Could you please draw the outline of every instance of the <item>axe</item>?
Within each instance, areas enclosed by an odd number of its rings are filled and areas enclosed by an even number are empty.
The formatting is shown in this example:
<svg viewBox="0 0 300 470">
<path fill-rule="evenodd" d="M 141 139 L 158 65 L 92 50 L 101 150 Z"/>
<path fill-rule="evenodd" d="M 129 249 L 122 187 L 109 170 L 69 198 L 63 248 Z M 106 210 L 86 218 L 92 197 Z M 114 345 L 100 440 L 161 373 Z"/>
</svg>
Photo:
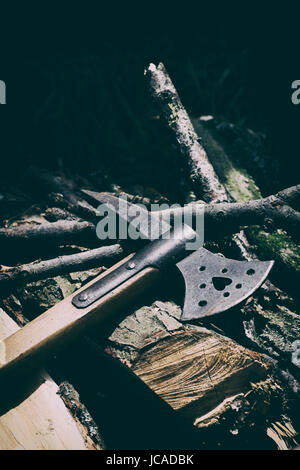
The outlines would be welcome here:
<svg viewBox="0 0 300 470">
<path fill-rule="evenodd" d="M 248 297 L 264 282 L 273 264 L 273 261 L 236 261 L 214 254 L 202 247 L 192 252 L 186 249 L 187 244 L 196 240 L 198 235 L 188 224 L 174 227 L 153 212 L 148 211 L 139 206 L 123 201 L 128 210 L 118 214 L 129 224 L 133 222 L 130 213 L 139 212 L 139 230 L 144 239 L 148 239 L 146 245 L 134 254 L 130 255 L 103 273 L 74 293 L 35 319 L 0 343 L 0 378 L 17 377 L 18 372 L 24 373 L 37 366 L 50 354 L 65 346 L 68 340 L 73 339 L 86 328 L 114 318 L 124 304 L 150 288 L 152 284 L 163 276 L 167 276 L 171 266 L 176 266 L 181 274 L 185 287 L 185 297 L 181 320 L 188 321 L 209 317 L 229 309 Z M 110 195 L 82 190 L 90 200 L 108 205 L 117 213 L 120 199 Z M 153 228 L 156 235 L 154 240 L 148 235 L 153 233 Z M 163 237 L 169 230 L 170 238 Z"/>
</svg>

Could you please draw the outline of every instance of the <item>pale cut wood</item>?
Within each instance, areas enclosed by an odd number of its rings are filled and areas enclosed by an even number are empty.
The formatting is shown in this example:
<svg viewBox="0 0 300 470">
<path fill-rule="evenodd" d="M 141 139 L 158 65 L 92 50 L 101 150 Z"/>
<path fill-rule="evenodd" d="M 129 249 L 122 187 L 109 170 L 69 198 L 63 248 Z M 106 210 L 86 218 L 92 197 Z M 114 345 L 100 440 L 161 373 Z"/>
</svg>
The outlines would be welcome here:
<svg viewBox="0 0 300 470">
<path fill-rule="evenodd" d="M 267 368 L 260 357 L 255 355 L 229 340 L 207 330 L 194 327 L 192 330 L 173 332 L 171 336 L 160 341 L 155 342 L 142 353 L 133 367 L 133 371 L 151 388 L 176 410 L 180 410 L 192 421 L 196 423 L 199 417 L 209 412 L 221 402 L 227 398 L 250 389 L 250 381 L 254 382 L 266 378 Z"/>
<path fill-rule="evenodd" d="M 144 307 L 127 317 L 123 321 L 110 337 L 107 347 L 107 351 L 118 357 L 128 366 L 153 390 L 174 409 L 180 411 L 191 422 L 196 422 L 201 417 L 212 410 L 229 397 L 249 391 L 251 384 L 266 379 L 271 366 L 258 354 L 246 349 L 228 338 L 200 326 L 185 326 L 179 320 L 181 309 L 172 303 L 156 301 L 151 307 Z"/>
<path fill-rule="evenodd" d="M 297 441 L 298 434 L 290 422 L 276 422 L 271 424 L 269 428 L 268 426 L 267 432 L 268 436 L 275 441 L 277 445 L 279 450 L 289 450 L 291 447 L 294 450 L 299 450 L 299 444 Z"/>
<path fill-rule="evenodd" d="M 2 341 L 0 348 L 0 374 L 2 383 L 5 374 L 5 379 L 13 377 L 13 379 L 25 370 L 26 372 L 40 364 L 46 355 L 62 346 L 66 346 L 66 342 L 82 332 L 84 327 L 103 322 L 117 313 L 124 302 L 136 297 L 138 293 L 143 291 L 158 278 L 159 272 L 156 268 L 149 267 L 138 273 L 130 279 L 88 307 L 80 309 L 75 307 L 72 303 L 73 294 L 62 301 L 29 323 L 24 327 Z M 79 292 L 107 275 L 110 271 L 127 262 L 133 256 L 131 255 L 111 268 L 77 291 Z"/>
<path fill-rule="evenodd" d="M 106 346 L 106 351 L 126 365 L 187 422 L 194 426 L 199 431 L 199 448 L 214 448 L 217 444 L 237 446 L 241 426 L 240 417 L 246 420 L 244 426 L 251 427 L 253 448 L 272 448 L 274 441 L 279 448 L 284 448 L 283 444 L 278 444 L 278 437 L 269 421 L 263 424 L 266 416 L 277 417 L 277 421 L 286 428 L 290 429 L 290 433 L 286 433 L 284 439 L 286 448 L 294 448 L 297 437 L 292 423 L 287 416 L 284 424 L 282 419 L 283 407 L 277 407 L 282 400 L 273 398 L 283 396 L 283 391 L 271 363 L 262 355 L 245 348 L 229 338 L 201 326 L 180 323 L 181 308 L 174 303 L 157 301 L 150 306 L 142 307 L 124 319 L 110 337 Z M 232 322 L 238 321 L 232 313 Z"/>
<path fill-rule="evenodd" d="M 56 383 L 44 371 L 40 371 L 32 377 L 27 380 L 36 384 L 32 393 L 24 401 L 7 412 L 0 416 L 0 450 L 81 450 L 94 449 L 98 448 L 84 432 L 83 428 L 79 430 L 78 426 L 65 406 L 62 400 L 57 393 L 58 387 Z M 0 340 L 3 341 L 8 336 L 19 330 L 19 328 L 13 320 L 2 310 L 0 310 Z"/>
</svg>

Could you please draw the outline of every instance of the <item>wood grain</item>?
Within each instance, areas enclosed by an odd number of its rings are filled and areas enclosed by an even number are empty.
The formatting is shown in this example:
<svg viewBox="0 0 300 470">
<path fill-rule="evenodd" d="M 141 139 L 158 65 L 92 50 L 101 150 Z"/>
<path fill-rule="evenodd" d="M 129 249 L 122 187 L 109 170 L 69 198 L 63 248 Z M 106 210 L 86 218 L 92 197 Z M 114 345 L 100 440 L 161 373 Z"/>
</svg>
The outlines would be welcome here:
<svg viewBox="0 0 300 470">
<path fill-rule="evenodd" d="M 169 405 L 188 423 L 194 426 L 199 434 L 199 448 L 236 448 L 237 444 L 245 445 L 245 436 L 251 428 L 251 448 L 273 449 L 274 443 L 280 448 L 293 448 L 297 439 L 297 434 L 290 419 L 286 417 L 283 423 L 284 406 L 282 402 L 283 390 L 272 364 L 263 356 L 240 345 L 228 337 L 206 328 L 202 325 L 181 324 L 180 320 L 181 308 L 172 302 L 155 301 L 152 305 L 142 307 L 124 319 L 110 337 L 106 347 L 107 353 L 117 358 L 130 369 L 161 398 Z M 278 435 L 278 422 L 286 429 L 284 438 Z M 232 322 L 236 321 L 232 311 Z M 274 428 L 271 420 L 277 423 Z"/>
<path fill-rule="evenodd" d="M 29 385 L 34 387 L 32 393 L 21 403 L 0 416 L 0 450 L 84 450 L 97 448 L 91 440 L 84 432 L 83 426 L 79 428 L 57 393 L 58 389 L 57 385 L 46 372 L 40 371 L 28 379 Z M 19 328 L 13 320 L 2 310 L 0 310 L 0 340 L 4 340 L 7 336 L 19 331 Z"/>
<path fill-rule="evenodd" d="M 68 340 L 73 339 L 86 328 L 96 323 L 98 324 L 117 313 L 122 305 L 142 292 L 159 277 L 159 270 L 152 268 L 147 268 L 140 272 L 124 283 L 88 307 L 81 309 L 76 308 L 72 303 L 73 294 L 68 297 L 1 342 L 0 351 L 0 377 L 3 384 L 4 376 L 7 381 L 15 379 L 17 375 L 28 371 L 40 364 L 47 355 L 63 346 L 65 347 Z M 82 288 L 78 292 L 102 278 L 112 270 L 129 260 L 131 255 L 99 276 Z"/>
</svg>

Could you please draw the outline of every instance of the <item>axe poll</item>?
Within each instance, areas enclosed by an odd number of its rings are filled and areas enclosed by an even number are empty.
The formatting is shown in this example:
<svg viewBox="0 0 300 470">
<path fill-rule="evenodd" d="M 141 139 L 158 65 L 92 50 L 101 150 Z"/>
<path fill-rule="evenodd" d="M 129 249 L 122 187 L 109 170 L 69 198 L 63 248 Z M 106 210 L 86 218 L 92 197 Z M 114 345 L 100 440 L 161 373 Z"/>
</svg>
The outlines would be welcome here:
<svg viewBox="0 0 300 470">
<path fill-rule="evenodd" d="M 168 273 L 169 268 L 175 265 L 181 274 L 185 287 L 185 297 L 181 320 L 188 321 L 209 317 L 229 309 L 248 297 L 264 282 L 273 264 L 273 261 L 236 261 L 214 254 L 202 247 L 192 253 L 185 247 L 199 236 L 189 225 L 182 225 L 174 228 L 153 213 L 127 202 L 122 202 L 132 209 L 136 208 L 140 216 L 139 230 L 145 239 L 154 232 L 157 236 L 134 254 L 130 255 L 32 321 L 0 343 L 0 379 L 17 377 L 19 373 L 26 373 L 31 369 L 39 366 L 48 355 L 66 346 L 68 340 L 72 340 L 85 329 L 115 317 L 125 303 L 144 293 L 156 281 Z M 118 198 L 93 191 L 83 191 L 88 198 L 99 203 L 109 204 L 112 209 L 118 212 Z M 130 211 L 125 211 L 125 218 L 127 223 L 131 223 Z M 170 237 L 163 237 L 168 230 Z"/>
</svg>

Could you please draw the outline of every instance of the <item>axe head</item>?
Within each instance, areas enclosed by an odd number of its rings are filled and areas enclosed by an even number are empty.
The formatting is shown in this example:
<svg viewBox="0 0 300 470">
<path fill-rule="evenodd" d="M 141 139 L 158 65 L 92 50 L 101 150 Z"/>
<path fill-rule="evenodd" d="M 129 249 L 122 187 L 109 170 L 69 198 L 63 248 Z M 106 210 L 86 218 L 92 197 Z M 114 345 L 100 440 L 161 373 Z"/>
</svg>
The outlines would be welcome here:
<svg viewBox="0 0 300 470">
<path fill-rule="evenodd" d="M 185 297 L 183 311 L 181 320 L 187 321 L 199 319 L 220 313 L 236 305 L 251 295 L 264 281 L 273 265 L 274 261 L 238 261 L 229 259 L 222 256 L 214 254 L 202 247 L 176 264 L 183 276 L 185 284 Z"/>
<path fill-rule="evenodd" d="M 181 319 L 186 321 L 204 318 L 220 313 L 236 305 L 251 295 L 264 281 L 275 261 L 235 261 L 213 253 L 201 247 L 190 255 L 188 251 L 183 259 L 176 264 L 184 279 L 185 285 L 185 297 L 183 311 Z M 160 221 L 157 216 L 139 207 L 138 212 L 143 216 L 140 230 L 146 239 L 150 225 L 157 226 L 156 232 L 161 236 L 170 226 L 164 221 Z M 93 201 L 108 204 L 120 217 L 118 198 L 106 193 L 99 193 L 86 190 L 81 191 Z M 127 212 L 124 218 L 128 223 L 132 222 Z M 134 204 L 126 202 L 125 206 L 133 208 Z"/>
</svg>

